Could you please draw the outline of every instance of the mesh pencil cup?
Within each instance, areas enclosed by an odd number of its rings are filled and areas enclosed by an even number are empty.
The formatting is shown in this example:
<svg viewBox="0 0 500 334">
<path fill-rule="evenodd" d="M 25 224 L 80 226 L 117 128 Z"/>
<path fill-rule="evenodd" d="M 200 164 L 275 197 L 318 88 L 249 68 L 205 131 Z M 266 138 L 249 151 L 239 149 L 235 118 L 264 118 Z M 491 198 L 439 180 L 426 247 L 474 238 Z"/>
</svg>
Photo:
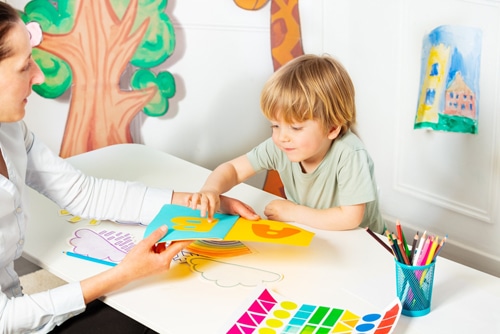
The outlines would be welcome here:
<svg viewBox="0 0 500 334">
<path fill-rule="evenodd" d="M 403 305 L 402 314 L 411 317 L 418 317 L 430 313 L 433 286 L 435 266 L 435 261 L 426 266 L 410 266 L 395 260 L 396 268 L 396 289 L 397 295 Z"/>
</svg>

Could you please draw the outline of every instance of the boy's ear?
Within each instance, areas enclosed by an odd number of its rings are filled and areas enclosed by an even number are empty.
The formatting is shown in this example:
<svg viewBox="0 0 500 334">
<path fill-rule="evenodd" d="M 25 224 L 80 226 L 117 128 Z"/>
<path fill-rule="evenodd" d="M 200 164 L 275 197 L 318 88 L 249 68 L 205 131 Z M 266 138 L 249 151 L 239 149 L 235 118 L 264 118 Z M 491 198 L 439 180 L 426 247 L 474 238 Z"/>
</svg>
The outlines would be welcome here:
<svg viewBox="0 0 500 334">
<path fill-rule="evenodd" d="M 341 126 L 336 126 L 338 127 L 333 127 L 328 131 L 328 135 L 327 135 L 330 140 L 333 140 L 339 136 L 341 130 Z"/>
</svg>

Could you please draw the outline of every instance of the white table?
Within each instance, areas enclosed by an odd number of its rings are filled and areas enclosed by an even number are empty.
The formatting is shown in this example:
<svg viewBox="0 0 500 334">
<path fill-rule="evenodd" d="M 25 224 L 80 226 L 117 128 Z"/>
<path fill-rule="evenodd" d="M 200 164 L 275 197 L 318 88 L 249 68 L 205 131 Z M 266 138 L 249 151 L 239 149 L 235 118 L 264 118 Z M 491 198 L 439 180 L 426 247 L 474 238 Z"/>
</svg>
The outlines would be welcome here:
<svg viewBox="0 0 500 334">
<path fill-rule="evenodd" d="M 322 231 L 300 226 L 316 233 L 309 247 L 287 246 L 262 243 L 246 243 L 257 253 L 221 260 L 285 275 L 281 281 L 268 284 L 267 287 L 293 301 L 345 308 L 361 314 L 372 311 L 382 311 L 395 297 L 395 274 L 394 263 L 389 253 L 362 229 L 342 232 Z M 136 282 L 119 291 L 104 297 L 104 302 L 160 333 L 178 334 L 193 333 L 219 333 L 233 315 L 254 291 L 254 287 L 221 287 L 191 271 L 187 264 L 175 263 L 168 273 Z M 500 279 L 439 257 L 436 267 L 431 313 L 414 319 L 402 315 L 394 333 L 500 333 Z M 124 144 L 112 146 L 70 158 L 72 164 L 89 174 L 101 177 L 141 181 L 154 186 L 165 186 L 181 191 L 197 191 L 210 171 L 144 145 Z M 71 224 L 58 214 L 59 207 L 32 190 L 32 218 L 28 227 L 24 257 L 67 281 L 77 281 L 106 269 L 106 266 L 65 256 L 62 252 L 70 249 L 68 241 L 76 228 L 88 227 L 86 222 Z M 274 196 L 242 183 L 230 191 L 229 195 L 240 199 L 253 206 L 261 216 L 266 203 Z M 145 227 L 117 225 L 111 222 L 104 222 L 96 228 L 120 229 L 141 237 Z"/>
</svg>

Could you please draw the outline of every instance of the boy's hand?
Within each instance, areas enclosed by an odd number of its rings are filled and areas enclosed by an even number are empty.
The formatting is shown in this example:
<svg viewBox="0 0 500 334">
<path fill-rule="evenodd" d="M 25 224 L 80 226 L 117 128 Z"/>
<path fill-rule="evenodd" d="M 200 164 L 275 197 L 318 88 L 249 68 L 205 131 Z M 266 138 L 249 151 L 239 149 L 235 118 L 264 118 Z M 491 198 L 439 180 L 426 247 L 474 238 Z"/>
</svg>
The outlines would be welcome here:
<svg viewBox="0 0 500 334">
<path fill-rule="evenodd" d="M 296 206 L 296 204 L 288 200 L 284 200 L 278 199 L 280 200 L 272 200 L 265 208 L 264 213 L 268 219 L 273 220 L 286 222 L 287 221 L 295 221 L 293 211 Z"/>
<path fill-rule="evenodd" d="M 201 217 L 207 217 L 210 222 L 212 220 L 216 212 L 220 211 L 227 214 L 238 215 L 249 220 L 258 220 L 260 218 L 250 206 L 237 199 L 217 194 L 218 193 L 207 191 L 202 191 L 198 193 L 193 193 L 190 197 L 188 206 L 196 210 L 199 206 Z"/>
<path fill-rule="evenodd" d="M 189 207 L 196 210 L 199 206 L 201 217 L 207 217 L 210 222 L 213 218 L 214 214 L 219 210 L 221 205 L 220 198 L 220 194 L 210 191 L 202 191 L 192 194 L 189 199 Z"/>
</svg>

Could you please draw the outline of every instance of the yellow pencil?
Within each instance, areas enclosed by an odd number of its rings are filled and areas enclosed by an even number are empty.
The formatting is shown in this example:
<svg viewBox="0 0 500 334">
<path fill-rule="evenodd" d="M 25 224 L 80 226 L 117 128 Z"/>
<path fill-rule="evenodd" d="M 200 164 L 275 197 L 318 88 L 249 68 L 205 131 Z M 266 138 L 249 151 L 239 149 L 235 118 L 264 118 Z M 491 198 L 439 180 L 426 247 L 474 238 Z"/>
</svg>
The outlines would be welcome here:
<svg viewBox="0 0 500 334">
<path fill-rule="evenodd" d="M 427 258 L 425 264 L 426 265 L 430 264 L 433 260 L 435 251 L 436 251 L 437 246 L 439 243 L 439 238 L 437 235 L 432 241 L 431 247 Z"/>
<path fill-rule="evenodd" d="M 441 251 L 443 246 L 446 242 L 447 238 L 447 234 L 441 241 L 438 247 L 437 247 L 435 252 L 434 255 L 433 261 L 435 261 L 437 257 Z"/>
<path fill-rule="evenodd" d="M 436 248 L 439 243 L 439 237 L 436 236 L 436 237 L 431 240 L 431 244 L 429 252 L 427 258 L 425 262 L 425 265 L 429 265 L 433 260 L 434 259 L 434 255 Z M 426 269 L 425 269 L 420 279 L 420 285 L 424 284 L 423 283 L 428 270 Z"/>
</svg>

